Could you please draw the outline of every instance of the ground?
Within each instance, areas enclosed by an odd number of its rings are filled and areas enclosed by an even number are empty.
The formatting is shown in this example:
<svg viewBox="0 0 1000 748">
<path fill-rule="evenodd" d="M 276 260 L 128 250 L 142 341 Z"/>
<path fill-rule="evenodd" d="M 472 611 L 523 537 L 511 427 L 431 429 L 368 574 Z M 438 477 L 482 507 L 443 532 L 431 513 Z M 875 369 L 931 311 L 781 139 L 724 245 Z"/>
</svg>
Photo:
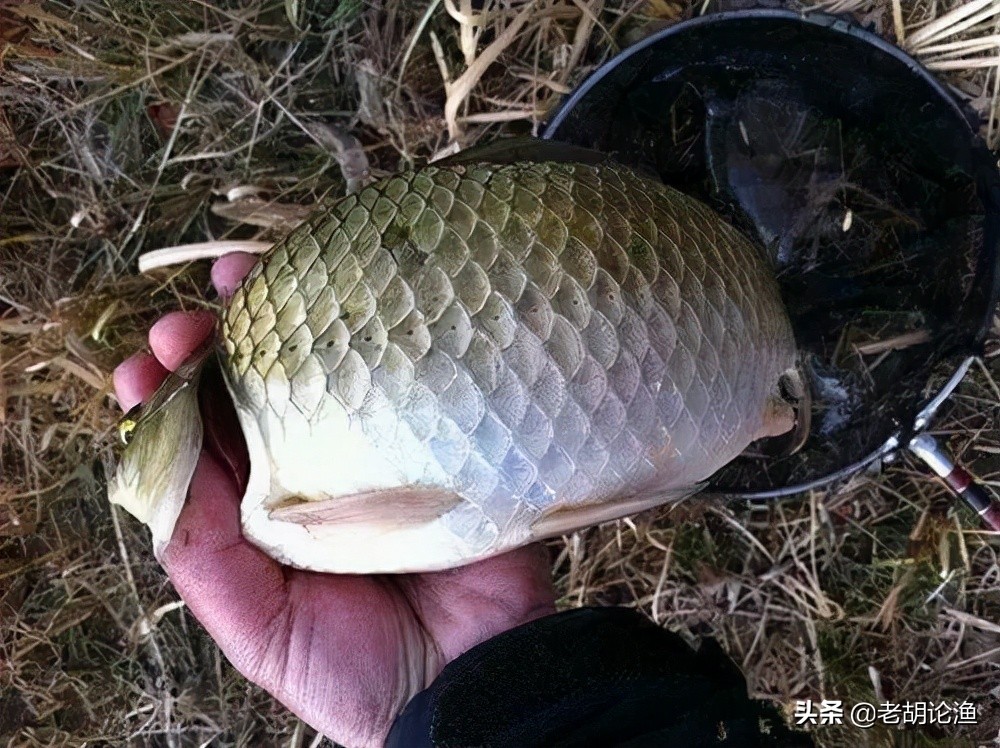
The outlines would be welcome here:
<svg viewBox="0 0 1000 748">
<path fill-rule="evenodd" d="M 185 608 L 151 555 L 146 529 L 107 503 L 104 487 L 114 464 L 116 410 L 108 377 L 115 364 L 143 343 L 142 331 L 163 309 L 206 305 L 207 269 L 197 264 L 140 277 L 135 262 L 141 251 L 217 239 L 272 238 L 282 217 L 261 218 L 260 205 L 272 201 L 305 207 L 345 189 L 324 125 L 334 125 L 357 136 L 376 174 L 505 132 L 528 132 L 601 62 L 656 29 L 704 11 L 714 2 L 678 0 L 509 0 L 481 16 L 481 3 L 306 0 L 177 3 L 166 0 L 0 2 L 0 376 L 0 739 L 7 745 L 319 745 L 314 732 L 233 671 Z M 632 605 L 693 640 L 713 635 L 744 668 L 753 694 L 779 702 L 791 716 L 796 699 L 975 701 L 979 725 L 911 729 L 818 727 L 818 745 L 997 745 L 1000 724 L 1000 542 L 920 468 L 904 459 L 837 487 L 754 508 L 707 497 L 551 542 L 561 605 Z M 910 50 L 943 76 L 984 118 L 983 135 L 996 146 L 1000 4 L 992 0 L 827 0 L 819 5 L 854 16 Z M 933 429 L 987 485 L 1000 484 L 1000 367 L 991 342 Z"/>
</svg>

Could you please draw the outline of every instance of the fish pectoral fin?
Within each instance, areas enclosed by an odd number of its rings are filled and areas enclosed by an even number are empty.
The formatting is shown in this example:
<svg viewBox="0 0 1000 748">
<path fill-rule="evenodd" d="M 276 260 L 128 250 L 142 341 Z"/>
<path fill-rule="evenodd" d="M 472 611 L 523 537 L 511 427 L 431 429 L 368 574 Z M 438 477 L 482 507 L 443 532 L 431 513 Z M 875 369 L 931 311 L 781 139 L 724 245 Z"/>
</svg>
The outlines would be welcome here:
<svg viewBox="0 0 1000 748">
<path fill-rule="evenodd" d="M 269 520 L 306 525 L 329 524 L 355 524 L 376 525 L 388 530 L 429 523 L 441 517 L 460 503 L 462 499 L 455 494 L 440 488 L 428 487 L 401 487 L 361 492 L 329 499 L 309 500 L 296 496 L 287 497 L 268 511 Z"/>
<path fill-rule="evenodd" d="M 565 534 L 577 530 L 632 515 L 663 504 L 677 502 L 702 490 L 708 484 L 704 482 L 695 485 L 679 489 L 656 490 L 652 489 L 635 494 L 626 499 L 605 503 L 590 502 L 581 504 L 560 507 L 543 512 L 531 526 L 532 540 L 541 540 Z"/>
</svg>

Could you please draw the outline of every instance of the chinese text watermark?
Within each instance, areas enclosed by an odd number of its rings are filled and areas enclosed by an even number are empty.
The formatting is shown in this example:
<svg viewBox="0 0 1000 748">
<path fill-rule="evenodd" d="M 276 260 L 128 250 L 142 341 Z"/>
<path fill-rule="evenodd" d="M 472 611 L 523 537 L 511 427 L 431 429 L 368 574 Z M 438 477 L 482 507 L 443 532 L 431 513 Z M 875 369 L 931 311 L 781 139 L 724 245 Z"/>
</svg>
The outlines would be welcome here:
<svg viewBox="0 0 1000 748">
<path fill-rule="evenodd" d="M 795 703 L 793 718 L 796 726 L 851 725 L 862 728 L 868 728 L 877 724 L 884 725 L 918 726 L 939 725 L 976 725 L 978 720 L 976 706 L 970 702 L 922 701 L 895 703 L 891 702 L 877 703 L 860 702 L 847 706 L 840 700 L 800 700 Z"/>
</svg>

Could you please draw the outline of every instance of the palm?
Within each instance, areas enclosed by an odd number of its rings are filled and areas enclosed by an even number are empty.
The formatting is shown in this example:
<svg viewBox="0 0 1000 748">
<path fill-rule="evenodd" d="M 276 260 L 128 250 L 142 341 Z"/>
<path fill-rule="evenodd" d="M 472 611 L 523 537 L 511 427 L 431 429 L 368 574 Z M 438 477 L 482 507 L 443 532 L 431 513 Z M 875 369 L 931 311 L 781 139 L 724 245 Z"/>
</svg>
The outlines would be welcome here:
<svg viewBox="0 0 1000 748">
<path fill-rule="evenodd" d="M 196 471 L 187 502 L 160 560 L 180 595 L 238 670 L 266 689 L 316 729 L 349 746 L 381 744 L 401 706 L 430 683 L 445 664 L 473 646 L 516 625 L 553 611 L 553 595 L 545 553 L 535 545 L 458 569 L 424 574 L 365 576 L 321 574 L 282 567 L 241 536 L 238 508 L 242 492 L 238 477 L 243 438 L 226 418 L 208 414 L 206 448 Z M 149 332 L 154 357 L 144 353 L 127 360 L 114 373 L 119 402 L 126 408 L 148 397 L 170 370 L 180 364 L 211 330 L 211 320 L 203 315 L 174 313 L 161 319 Z M 228 279 L 212 274 L 222 291 L 244 274 L 250 262 L 243 260 Z"/>
</svg>

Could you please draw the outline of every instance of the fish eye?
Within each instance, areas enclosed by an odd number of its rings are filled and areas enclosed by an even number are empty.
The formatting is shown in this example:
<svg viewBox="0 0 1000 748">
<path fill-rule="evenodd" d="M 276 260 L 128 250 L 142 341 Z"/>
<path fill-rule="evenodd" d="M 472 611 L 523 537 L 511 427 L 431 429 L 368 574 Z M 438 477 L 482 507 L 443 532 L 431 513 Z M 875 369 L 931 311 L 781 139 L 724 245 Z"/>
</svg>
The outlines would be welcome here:
<svg viewBox="0 0 1000 748">
<path fill-rule="evenodd" d="M 123 444 L 128 445 L 132 438 L 137 424 L 135 420 L 130 418 L 125 418 L 119 423 L 118 428 L 120 438 Z"/>
<path fill-rule="evenodd" d="M 129 410 L 118 423 L 118 430 L 119 436 L 123 444 L 128 445 L 132 438 L 135 430 L 138 424 L 142 407 L 140 403 Z"/>
</svg>

